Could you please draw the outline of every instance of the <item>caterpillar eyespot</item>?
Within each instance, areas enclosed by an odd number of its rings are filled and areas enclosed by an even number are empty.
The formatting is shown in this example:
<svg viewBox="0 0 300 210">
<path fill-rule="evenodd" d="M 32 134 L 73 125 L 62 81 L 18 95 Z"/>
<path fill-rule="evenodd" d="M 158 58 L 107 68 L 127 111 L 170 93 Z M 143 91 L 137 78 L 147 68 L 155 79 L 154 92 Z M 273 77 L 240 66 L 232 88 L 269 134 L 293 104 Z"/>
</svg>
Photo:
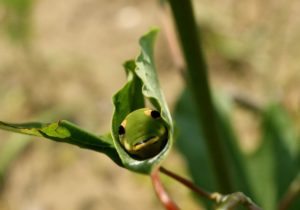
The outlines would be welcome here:
<svg viewBox="0 0 300 210">
<path fill-rule="evenodd" d="M 154 110 L 152 110 L 151 113 L 151 117 L 155 119 L 161 118 L 160 117 L 160 113 L 158 111 Z"/>
<path fill-rule="evenodd" d="M 120 135 L 124 135 L 125 133 L 125 128 L 121 125 L 120 124 L 118 131 L 119 136 Z"/>
</svg>

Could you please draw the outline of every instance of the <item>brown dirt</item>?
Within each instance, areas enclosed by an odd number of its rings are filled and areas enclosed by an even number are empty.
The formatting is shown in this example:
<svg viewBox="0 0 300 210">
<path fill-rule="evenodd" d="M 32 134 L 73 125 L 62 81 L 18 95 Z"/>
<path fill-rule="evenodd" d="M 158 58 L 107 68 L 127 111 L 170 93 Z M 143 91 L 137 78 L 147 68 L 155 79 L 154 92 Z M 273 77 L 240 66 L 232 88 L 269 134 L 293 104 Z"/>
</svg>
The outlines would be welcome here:
<svg viewBox="0 0 300 210">
<path fill-rule="evenodd" d="M 32 19 L 32 40 L 30 49 L 24 49 L 11 42 L 1 33 L 0 38 L 0 96 L 0 120 L 18 122 L 35 120 L 48 122 L 62 118 L 68 119 L 91 131 L 101 133 L 108 131 L 112 112 L 111 96 L 123 85 L 125 78 L 121 64 L 128 59 L 134 58 L 138 53 L 137 39 L 152 26 L 162 26 L 161 22 L 157 2 L 133 0 L 129 1 L 117 0 L 111 2 L 95 0 L 70 0 L 60 1 L 41 0 L 35 1 Z M 262 3 L 258 0 L 241 2 L 234 0 L 220 4 L 216 1 L 201 1 L 195 5 L 199 21 L 206 26 L 208 22 L 212 30 L 224 36 L 235 47 L 229 48 L 208 49 L 209 64 L 211 69 L 211 79 L 214 87 L 228 94 L 241 94 L 262 105 L 273 99 L 282 101 L 292 113 L 299 113 L 299 86 L 300 82 L 298 57 L 300 53 L 298 45 L 300 34 L 298 13 L 300 5 L 297 1 L 279 1 L 275 4 Z M 74 210 L 163 209 L 155 197 L 148 177 L 132 173 L 116 166 L 106 156 L 64 144 L 59 144 L 33 137 L 33 141 L 25 152 L 20 155 L 10 169 L 0 196 L 0 210 L 51 210 L 70 209 Z M 172 109 L 183 85 L 180 75 L 171 60 L 163 32 L 158 36 L 157 55 L 160 80 L 167 99 Z M 171 193 L 183 209 L 199 209 L 189 192 L 168 179 L 164 179 Z M 180 156 L 174 150 L 164 165 L 186 175 L 185 164 Z M 243 126 L 236 126 L 241 136 L 248 141 L 252 140 L 256 125 L 251 115 Z M 1 145 L 19 136 L 0 131 Z M 245 118 L 239 116 L 234 119 L 241 125 Z M 221 50 L 231 53 L 231 57 L 225 57 Z"/>
</svg>

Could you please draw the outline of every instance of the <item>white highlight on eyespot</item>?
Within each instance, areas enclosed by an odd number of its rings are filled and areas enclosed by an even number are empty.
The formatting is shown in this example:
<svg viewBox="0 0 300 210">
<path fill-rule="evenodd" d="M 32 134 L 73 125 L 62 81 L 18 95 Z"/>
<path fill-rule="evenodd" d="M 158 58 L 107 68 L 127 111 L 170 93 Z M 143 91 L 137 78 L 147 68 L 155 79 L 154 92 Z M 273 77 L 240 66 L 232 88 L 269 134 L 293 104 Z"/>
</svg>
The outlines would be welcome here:
<svg viewBox="0 0 300 210">
<path fill-rule="evenodd" d="M 127 120 L 125 119 L 121 124 L 124 128 L 125 129 L 126 128 Z"/>
<path fill-rule="evenodd" d="M 148 109 L 144 111 L 145 115 L 150 116 L 151 116 L 151 114 L 152 110 L 150 109 Z"/>
</svg>

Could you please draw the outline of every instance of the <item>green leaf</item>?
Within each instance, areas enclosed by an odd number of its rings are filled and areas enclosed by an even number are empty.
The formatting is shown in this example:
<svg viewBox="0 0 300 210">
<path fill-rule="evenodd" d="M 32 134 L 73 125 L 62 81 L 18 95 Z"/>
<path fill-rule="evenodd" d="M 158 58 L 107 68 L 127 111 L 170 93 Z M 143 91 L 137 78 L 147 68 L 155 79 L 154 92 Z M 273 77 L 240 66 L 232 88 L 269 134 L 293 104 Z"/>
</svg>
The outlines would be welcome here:
<svg viewBox="0 0 300 210">
<path fill-rule="evenodd" d="M 99 137 L 87 132 L 83 130 L 77 126 L 67 121 L 63 120 L 53 123 L 31 123 L 15 124 L 3 122 L 0 121 L 0 128 L 10 131 L 18 133 L 25 134 L 47 138 L 57 142 L 62 142 L 79 146 L 79 147 L 89 149 L 106 154 L 118 165 L 123 166 L 116 151 L 113 144 L 112 140 L 111 135 L 108 135 Z"/>
<path fill-rule="evenodd" d="M 216 181 L 214 171 L 213 173 L 211 162 L 207 153 L 206 145 L 204 140 L 204 136 L 202 130 L 199 130 L 197 114 L 197 108 L 195 107 L 190 94 L 188 91 L 184 91 L 177 103 L 175 111 L 176 128 L 178 128 L 178 138 L 176 142 L 176 148 L 180 151 L 187 162 L 192 178 L 196 184 L 210 191 L 218 191 L 218 187 Z M 251 197 L 251 191 L 246 173 L 245 162 L 245 158 L 237 144 L 237 140 L 232 129 L 229 116 L 230 110 L 231 110 L 230 103 L 225 97 L 218 96 L 218 100 L 215 100 L 216 108 L 218 116 L 218 128 L 222 136 L 222 141 L 226 150 L 227 158 L 230 162 L 231 167 L 227 169 L 230 173 L 235 191 L 241 191 Z M 209 118 L 206 122 L 209 123 Z"/>
<path fill-rule="evenodd" d="M 172 120 L 167 104 L 161 91 L 158 79 L 155 68 L 153 54 L 153 44 L 158 30 L 153 30 L 140 39 L 140 44 L 142 52 L 139 56 L 136 61 L 137 68 L 136 69 L 136 74 L 139 76 L 143 83 L 143 92 L 144 96 L 150 100 L 152 104 L 157 110 L 161 110 L 163 118 L 166 120 L 169 125 L 172 125 Z"/>
<path fill-rule="evenodd" d="M 251 181 L 257 198 L 261 202 L 263 209 L 275 209 L 276 206 L 286 192 L 291 183 L 300 171 L 299 167 L 300 163 L 300 153 L 299 140 L 296 135 L 292 122 L 286 111 L 278 105 L 272 105 L 266 109 L 262 115 L 262 129 L 263 135 L 261 144 L 257 151 L 249 157 L 249 174 L 251 177 Z M 295 210 L 300 208 L 300 202 L 297 203 Z"/>
<path fill-rule="evenodd" d="M 124 66 L 127 73 L 127 82 L 122 89 L 117 92 L 113 98 L 115 109 L 112 122 L 112 134 L 115 146 L 124 166 L 128 169 L 137 172 L 146 174 L 150 174 L 154 167 L 158 166 L 166 156 L 170 149 L 173 141 L 173 126 L 170 113 L 163 95 L 161 91 L 155 68 L 153 57 L 153 47 L 157 31 L 158 30 L 151 30 L 150 32 L 143 36 L 140 40 L 141 53 L 135 61 L 128 61 Z M 128 155 L 119 142 L 118 129 L 121 123 L 129 113 L 137 109 L 145 107 L 145 98 L 149 100 L 149 101 L 155 109 L 161 112 L 161 116 L 165 121 L 168 127 L 169 133 L 169 138 L 166 147 L 156 156 L 152 158 L 144 160 L 137 160 Z"/>
<path fill-rule="evenodd" d="M 232 113 L 234 106 L 231 99 L 222 94 L 218 94 L 215 100 L 218 124 L 221 135 L 221 138 L 225 146 L 226 151 L 229 158 L 230 164 L 231 167 L 228 170 L 231 176 L 234 187 L 233 191 L 241 191 L 248 196 L 253 198 L 252 189 L 249 182 L 249 178 L 247 174 L 246 159 L 246 155 L 242 151 L 239 145 L 239 141 L 236 135 L 232 124 L 232 120 L 230 117 Z"/>
<path fill-rule="evenodd" d="M 0 5 L 4 10 L 5 15 L 3 16 L 2 21 L 1 27 L 5 27 L 4 28 L 9 36 L 13 41 L 17 41 L 24 44 L 24 43 L 28 42 L 30 37 L 31 21 L 31 12 L 34 4 L 33 0 L 0 0 Z"/>
<path fill-rule="evenodd" d="M 128 81 L 127 82 L 122 89 L 117 92 L 113 98 L 113 102 L 115 107 L 114 116 L 113 115 L 112 125 L 116 124 L 118 128 L 122 121 L 128 114 L 134 110 L 141 108 L 145 106 L 144 99 L 142 92 L 142 81 L 138 78 L 134 72 L 134 71 L 136 67 L 135 61 L 129 60 L 131 61 L 127 61 L 124 65 L 125 71 L 126 69 L 127 77 Z"/>
<path fill-rule="evenodd" d="M 199 186 L 208 191 L 215 191 L 217 184 L 214 176 L 213 171 L 207 150 L 205 144 L 202 130 L 199 130 L 197 115 L 195 106 L 192 102 L 190 92 L 184 91 L 177 102 L 174 115 L 175 120 L 176 124 L 176 139 L 175 144 L 176 148 L 183 156 L 186 162 L 192 179 L 195 184 Z M 205 205 L 209 206 L 209 202 L 205 201 Z"/>
<path fill-rule="evenodd" d="M 20 139 L 16 140 L 14 135 L 14 137 L 11 137 L 6 143 L 1 146 L 0 151 L 0 190 L 2 186 L 1 185 L 4 178 L 10 166 L 13 162 L 18 156 L 29 144 L 31 142 L 29 137 L 28 136 L 24 136 Z"/>
</svg>

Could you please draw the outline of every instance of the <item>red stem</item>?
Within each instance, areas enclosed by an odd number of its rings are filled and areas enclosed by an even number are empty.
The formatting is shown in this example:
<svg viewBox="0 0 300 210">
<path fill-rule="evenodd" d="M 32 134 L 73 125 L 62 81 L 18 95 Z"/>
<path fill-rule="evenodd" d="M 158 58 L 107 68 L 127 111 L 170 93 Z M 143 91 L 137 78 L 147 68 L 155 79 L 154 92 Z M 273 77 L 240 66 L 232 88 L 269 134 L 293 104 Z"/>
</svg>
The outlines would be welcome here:
<svg viewBox="0 0 300 210">
<path fill-rule="evenodd" d="M 159 170 L 166 175 L 173 178 L 187 187 L 196 193 L 201 196 L 209 199 L 212 200 L 211 194 L 201 189 L 188 180 L 162 167 L 160 167 Z"/>
<path fill-rule="evenodd" d="M 300 192 L 300 173 L 293 182 L 292 180 L 292 182 L 287 192 L 284 196 L 279 205 L 278 209 L 281 210 L 287 210 L 291 204 L 296 198 L 297 196 Z"/>
<path fill-rule="evenodd" d="M 167 210 L 180 210 L 178 206 L 176 204 L 171 198 L 164 188 L 164 186 L 163 186 L 159 176 L 159 171 L 158 169 L 154 171 L 153 172 L 151 175 L 152 182 L 157 195 L 159 199 L 162 203 L 166 209 Z"/>
</svg>

